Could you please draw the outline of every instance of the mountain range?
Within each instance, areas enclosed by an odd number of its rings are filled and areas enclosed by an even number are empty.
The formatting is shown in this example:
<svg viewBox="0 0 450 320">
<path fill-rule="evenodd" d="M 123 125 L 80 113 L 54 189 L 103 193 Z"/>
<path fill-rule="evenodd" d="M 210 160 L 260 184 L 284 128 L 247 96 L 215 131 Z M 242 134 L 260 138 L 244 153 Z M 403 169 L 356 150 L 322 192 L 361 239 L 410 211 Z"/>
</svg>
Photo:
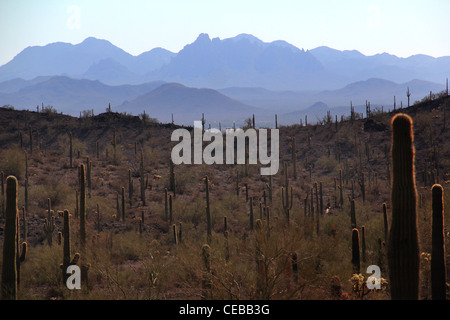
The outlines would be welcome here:
<svg viewBox="0 0 450 320">
<path fill-rule="evenodd" d="M 114 110 L 132 113 L 150 110 L 161 120 L 167 121 L 173 111 L 181 119 L 198 118 L 196 114 L 202 112 L 208 113 L 218 119 L 235 119 L 256 113 L 273 119 L 273 113 L 283 114 L 312 112 L 322 110 L 326 105 L 329 109 L 351 105 L 363 105 L 367 99 L 374 105 L 392 105 L 394 97 L 406 104 L 406 89 L 410 89 L 412 102 L 421 98 L 431 91 L 436 92 L 444 89 L 446 79 L 450 73 L 450 57 L 433 57 L 422 55 L 401 58 L 385 53 L 367 56 L 355 50 L 341 51 L 326 47 L 320 47 L 310 50 L 300 49 L 282 40 L 267 43 L 250 34 L 242 34 L 228 39 L 210 38 L 208 34 L 200 34 L 195 41 L 187 45 L 177 53 L 161 48 L 154 48 L 135 57 L 107 41 L 90 37 L 76 45 L 59 42 L 41 46 L 28 47 L 0 68 L 0 105 L 10 104 L 18 108 L 31 108 L 42 103 L 52 105 L 64 113 L 75 114 L 86 109 L 102 112 L 110 102 Z"/>
</svg>

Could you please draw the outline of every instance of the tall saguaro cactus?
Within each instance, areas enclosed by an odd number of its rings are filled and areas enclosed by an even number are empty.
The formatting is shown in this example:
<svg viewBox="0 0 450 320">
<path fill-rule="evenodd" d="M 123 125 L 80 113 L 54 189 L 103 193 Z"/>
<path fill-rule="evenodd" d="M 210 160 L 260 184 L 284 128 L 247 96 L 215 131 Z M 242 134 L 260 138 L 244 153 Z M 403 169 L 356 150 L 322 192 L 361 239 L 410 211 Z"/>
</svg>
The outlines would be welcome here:
<svg viewBox="0 0 450 320">
<path fill-rule="evenodd" d="M 444 224 L 444 205 L 443 196 L 444 192 L 442 186 L 436 183 L 432 188 L 432 242 L 431 265 L 431 284 L 432 300 L 446 300 L 446 272 L 445 249 Z"/>
<path fill-rule="evenodd" d="M 207 243 L 210 244 L 212 239 L 211 222 L 210 202 L 209 195 L 209 181 L 208 176 L 205 176 L 205 180 L 206 198 L 206 208 L 207 228 Z"/>
<path fill-rule="evenodd" d="M 352 231 L 352 257 L 353 273 L 358 274 L 360 273 L 360 242 L 359 231 L 357 228 L 353 228 Z"/>
<path fill-rule="evenodd" d="M 70 132 L 69 137 L 69 152 L 70 164 L 70 168 L 74 167 L 73 166 L 73 137 L 72 132 Z"/>
<path fill-rule="evenodd" d="M 63 279 L 63 283 L 66 284 L 67 279 L 69 275 L 67 273 L 67 268 L 71 265 L 75 265 L 80 257 L 78 253 L 75 254 L 73 259 L 70 261 L 71 255 L 71 251 L 70 228 L 70 214 L 68 210 L 64 210 L 63 215 L 63 232 L 62 234 L 64 239 L 63 248 L 63 262 L 60 266 L 62 270 Z"/>
<path fill-rule="evenodd" d="M 412 119 L 408 115 L 400 113 L 394 116 L 391 121 L 392 133 L 392 144 L 391 148 L 392 166 L 392 188 L 391 192 L 392 216 L 390 232 L 388 242 L 388 254 L 389 276 L 391 287 L 391 299 L 411 300 L 418 299 L 419 293 L 419 249 L 417 227 L 416 199 L 417 195 L 416 188 L 414 162 L 415 155 L 413 125 Z"/>
<path fill-rule="evenodd" d="M 6 203 L 5 226 L 5 232 L 3 250 L 3 259 L 2 278 L 1 289 L 2 299 L 7 300 L 13 300 L 17 299 L 17 281 L 16 258 L 17 221 L 18 209 L 17 210 L 18 188 L 17 178 L 9 176 L 6 181 Z"/>
<path fill-rule="evenodd" d="M 282 204 L 286 217 L 288 223 L 289 225 L 290 217 L 290 210 L 292 209 L 293 201 L 293 190 L 291 186 L 290 191 L 290 198 L 289 195 L 289 184 L 287 168 L 287 164 L 285 162 L 284 166 L 285 182 L 285 187 L 282 187 Z"/>
<path fill-rule="evenodd" d="M 81 163 L 80 168 L 79 184 L 80 186 L 80 207 L 79 205 L 80 211 L 79 215 L 80 221 L 80 241 L 82 252 L 83 255 L 84 253 L 86 242 L 86 231 L 85 227 L 86 219 L 86 186 L 85 165 Z"/>
<path fill-rule="evenodd" d="M 86 182 L 85 167 L 83 163 L 80 166 L 80 227 L 79 231 L 80 237 L 80 248 L 82 259 L 84 260 L 86 256 Z M 88 271 L 91 265 L 82 260 L 81 265 L 81 279 L 85 287 L 88 287 Z"/>
<path fill-rule="evenodd" d="M 8 176 L 6 180 L 6 197 L 5 220 L 4 234 L 3 255 L 2 280 L 1 285 L 1 298 L 4 300 L 13 300 L 17 299 L 18 284 L 20 269 L 20 263 L 24 261 L 26 253 L 27 246 L 25 242 L 22 245 L 22 253 L 20 256 L 18 245 L 20 237 L 18 233 L 19 229 L 18 223 L 19 219 L 18 212 L 18 184 L 17 179 L 13 176 Z"/>
<path fill-rule="evenodd" d="M 48 216 L 49 217 L 45 218 L 44 225 L 44 232 L 46 236 L 49 246 L 52 246 L 53 233 L 55 228 L 55 220 L 53 212 L 53 210 L 51 210 L 51 200 L 52 199 L 48 198 Z"/>
</svg>

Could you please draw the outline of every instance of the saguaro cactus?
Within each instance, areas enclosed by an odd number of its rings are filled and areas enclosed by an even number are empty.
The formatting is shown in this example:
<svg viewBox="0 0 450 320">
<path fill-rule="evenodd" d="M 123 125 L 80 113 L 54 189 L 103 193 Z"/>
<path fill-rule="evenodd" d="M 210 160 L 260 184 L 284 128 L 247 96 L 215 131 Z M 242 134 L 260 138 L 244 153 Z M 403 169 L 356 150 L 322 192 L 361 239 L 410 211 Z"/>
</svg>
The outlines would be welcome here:
<svg viewBox="0 0 450 320">
<path fill-rule="evenodd" d="M 74 167 L 73 166 L 73 137 L 72 132 L 70 132 L 69 137 L 69 152 L 70 164 L 70 168 Z"/>
<path fill-rule="evenodd" d="M 353 228 L 352 231 L 352 257 L 353 273 L 359 274 L 360 272 L 360 244 L 359 231 L 357 228 Z"/>
<path fill-rule="evenodd" d="M 63 262 L 60 266 L 62 270 L 63 284 L 66 284 L 67 279 L 69 275 L 67 273 L 67 269 L 70 265 L 74 265 L 78 262 L 79 256 L 78 252 L 75 254 L 73 259 L 70 261 L 71 255 L 71 251 L 70 228 L 70 214 L 68 210 L 64 210 L 63 217 L 64 221 L 63 222 L 63 230 L 62 235 L 64 240 L 63 247 Z"/>
<path fill-rule="evenodd" d="M 386 203 L 384 203 L 382 204 L 383 214 L 384 227 L 385 239 L 385 243 L 387 243 L 388 239 L 389 228 L 388 223 L 387 207 Z"/>
<path fill-rule="evenodd" d="M 431 284 L 432 300 L 446 300 L 446 272 L 445 249 L 444 226 L 444 207 L 443 196 L 444 192 L 442 186 L 436 183 L 432 188 L 432 242 L 431 265 Z"/>
<path fill-rule="evenodd" d="M 339 172 L 339 191 L 340 197 L 339 204 L 340 202 L 340 207 L 342 207 L 344 202 L 343 198 L 343 194 L 342 177 L 342 169 L 340 169 Z"/>
<path fill-rule="evenodd" d="M 174 166 L 172 161 L 170 158 L 169 163 L 169 190 L 173 192 L 175 198 L 176 190 L 176 184 L 175 177 Z"/>
<path fill-rule="evenodd" d="M 25 242 L 22 244 L 23 248 L 21 256 L 19 253 L 18 243 L 20 240 L 18 233 L 19 228 L 18 225 L 18 184 L 17 179 L 13 176 L 8 176 L 6 180 L 6 197 L 5 220 L 4 234 L 3 255 L 2 280 L 1 287 L 1 296 L 3 300 L 13 300 L 17 299 L 18 282 L 20 270 L 20 264 L 25 258 L 27 246 Z"/>
<path fill-rule="evenodd" d="M 121 206 L 122 210 L 122 221 L 125 222 L 125 210 L 126 212 L 125 207 L 125 189 L 123 186 L 121 189 L 121 196 L 122 194 L 121 199 L 122 199 L 121 202 L 122 208 Z"/>
<path fill-rule="evenodd" d="M 419 249 L 417 229 L 416 196 L 416 190 L 414 162 L 415 154 L 414 144 L 413 125 L 412 119 L 407 114 L 398 114 L 393 117 L 391 122 L 392 132 L 392 144 L 391 148 L 392 166 L 392 187 L 391 194 L 392 212 L 391 227 L 388 242 L 388 254 L 389 276 L 391 288 L 391 299 L 418 299 L 419 293 Z"/>
<path fill-rule="evenodd" d="M 254 222 L 253 206 L 253 198 L 250 198 L 250 202 L 249 207 L 250 207 L 249 216 L 250 230 L 253 230 L 254 229 L 254 225 L 253 220 Z"/>
<path fill-rule="evenodd" d="M 139 180 L 140 182 L 140 186 L 141 200 L 144 207 L 146 205 L 145 192 L 147 186 L 146 185 L 144 179 L 144 172 L 145 174 L 144 166 L 144 162 L 143 153 L 141 149 L 140 171 L 140 176 Z"/>
<path fill-rule="evenodd" d="M 356 228 L 357 225 L 356 220 L 356 214 L 355 205 L 355 201 L 353 198 L 351 201 L 351 210 L 350 214 L 351 218 L 351 229 Z"/>
<path fill-rule="evenodd" d="M 132 205 L 132 199 L 134 191 L 134 186 L 132 178 L 132 173 L 130 168 L 128 171 L 128 192 L 129 202 L 130 208 Z"/>
<path fill-rule="evenodd" d="M 53 234 L 55 227 L 55 221 L 54 217 L 53 210 L 51 210 L 51 200 L 52 199 L 48 198 L 48 216 L 49 217 L 45 218 L 44 225 L 44 232 L 46 236 L 47 240 L 49 246 L 52 246 Z"/>
<path fill-rule="evenodd" d="M 116 136 L 116 129 L 114 126 L 113 138 L 112 142 L 113 148 L 113 158 L 115 163 L 117 159 L 116 145 L 117 147 Z"/>
<path fill-rule="evenodd" d="M 165 221 L 169 220 L 168 219 L 169 212 L 168 205 L 168 192 L 167 188 L 164 189 L 165 193 L 164 200 L 165 198 L 164 217 Z"/>
<path fill-rule="evenodd" d="M 293 190 L 291 186 L 290 191 L 290 198 L 289 195 L 289 183 L 288 176 L 287 165 L 285 162 L 284 166 L 285 182 L 285 187 L 282 187 L 282 204 L 286 218 L 289 225 L 290 217 L 290 210 L 292 209 L 293 201 Z"/>
<path fill-rule="evenodd" d="M 80 211 L 79 215 L 80 221 L 80 242 L 82 254 L 86 253 L 85 252 L 86 238 L 86 231 L 85 227 L 86 217 L 86 183 L 85 169 L 85 165 L 81 163 L 80 168 L 80 174 L 79 178 L 80 190 L 80 205 L 79 207 Z"/>
<path fill-rule="evenodd" d="M 211 226 L 211 216 L 210 209 L 209 190 L 209 181 L 208 176 L 205 176 L 205 180 L 206 198 L 206 208 L 207 228 L 207 243 L 210 244 L 211 242 L 212 235 Z"/>
<path fill-rule="evenodd" d="M 203 244 L 201 252 L 202 256 L 204 265 L 204 269 L 202 283 L 202 299 L 205 299 L 212 298 L 212 293 L 211 288 L 212 290 L 211 268 L 211 249 L 209 245 L 207 244 Z"/>
</svg>

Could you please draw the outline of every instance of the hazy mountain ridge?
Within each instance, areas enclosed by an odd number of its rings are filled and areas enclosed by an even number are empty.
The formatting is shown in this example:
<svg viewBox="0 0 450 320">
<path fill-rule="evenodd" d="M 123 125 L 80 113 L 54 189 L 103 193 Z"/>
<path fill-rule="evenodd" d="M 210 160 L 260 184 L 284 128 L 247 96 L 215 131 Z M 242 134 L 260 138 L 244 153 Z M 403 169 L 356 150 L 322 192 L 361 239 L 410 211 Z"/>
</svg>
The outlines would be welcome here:
<svg viewBox="0 0 450 320">
<path fill-rule="evenodd" d="M 174 81 L 197 87 L 208 87 L 216 89 L 231 86 L 258 86 L 274 90 L 298 89 L 303 88 L 313 89 L 320 84 L 328 87 L 336 83 L 340 80 L 338 76 L 326 71 L 321 64 L 314 56 L 303 50 L 297 49 L 283 41 L 277 41 L 270 43 L 265 43 L 255 37 L 248 35 L 240 35 L 236 37 L 222 40 L 218 38 L 210 39 L 208 34 L 201 34 L 193 43 L 185 46 L 170 62 L 159 70 L 152 72 L 152 79 L 161 79 L 165 81 Z"/>
<path fill-rule="evenodd" d="M 213 89 L 201 88 L 190 88 L 178 83 L 168 83 L 162 85 L 147 93 L 138 97 L 131 101 L 126 101 L 117 108 L 136 114 L 142 113 L 145 109 L 146 113 L 153 117 L 158 119 L 163 122 L 170 122 L 172 114 L 174 115 L 174 120 L 178 124 L 192 125 L 194 121 L 201 120 L 203 112 L 207 118 L 209 123 L 213 122 L 217 123 L 221 121 L 230 125 L 234 121 L 243 123 L 243 119 L 250 117 L 252 113 L 260 113 L 259 109 L 230 98 Z"/>
<path fill-rule="evenodd" d="M 65 75 L 74 78 L 86 78 L 113 85 L 146 83 L 151 80 L 162 80 L 168 82 L 178 82 L 191 87 L 206 87 L 216 89 L 231 87 L 259 87 L 279 91 L 293 90 L 297 91 L 312 90 L 317 91 L 339 89 L 350 83 L 371 78 L 379 78 L 400 83 L 418 79 L 439 83 L 443 83 L 450 72 L 450 56 L 436 58 L 424 55 L 415 55 L 404 59 L 387 53 L 366 56 L 356 50 L 347 50 L 341 51 L 323 46 L 309 50 L 300 49 L 282 40 L 267 43 L 250 34 L 240 34 L 228 39 L 210 38 L 208 34 L 200 34 L 197 39 L 176 53 L 160 48 L 154 48 L 135 57 L 107 41 L 91 37 L 76 45 L 59 42 L 42 46 L 28 47 L 6 64 L 0 67 L 0 81 L 21 78 L 27 80 L 40 76 Z"/>
<path fill-rule="evenodd" d="M 33 80 L 27 81 L 13 80 L 17 83 L 15 92 L 2 92 L 3 84 L 5 83 L 0 83 L 0 105 L 10 104 L 19 109 L 29 109 L 33 110 L 36 106 L 41 104 L 54 106 L 57 111 L 72 115 L 76 115 L 83 110 L 94 110 L 95 113 L 104 112 L 110 103 L 114 110 L 116 106 L 121 104 L 126 100 L 130 100 L 150 91 L 164 83 L 161 81 L 157 81 L 139 85 L 130 85 L 112 86 L 106 85 L 96 80 L 78 79 L 73 79 L 62 76 L 56 76 L 52 77 L 43 77 Z"/>
<path fill-rule="evenodd" d="M 155 68 L 160 68 L 162 64 L 167 63 L 174 54 L 167 50 L 159 48 L 152 49 L 137 56 L 134 56 L 115 46 L 107 40 L 102 40 L 91 37 L 78 44 L 74 44 L 59 42 L 53 43 L 43 46 L 33 46 L 25 49 L 17 55 L 8 63 L 0 67 L 0 81 L 2 81 L 18 78 L 29 80 L 39 76 L 44 76 L 65 75 L 76 78 L 83 78 L 85 73 L 94 65 L 105 59 L 109 59 L 120 65 L 125 66 L 130 73 L 143 74 L 150 72 Z M 129 79 L 120 79 L 117 83 L 125 84 Z M 106 82 L 110 79 L 105 79 L 100 76 L 94 80 L 101 80 Z"/>
<path fill-rule="evenodd" d="M 356 50 L 347 50 L 341 51 L 323 46 L 310 50 L 310 51 L 322 64 L 326 69 L 341 75 L 351 82 L 373 78 L 380 78 L 396 82 L 406 82 L 415 79 L 419 79 L 434 82 L 444 82 L 450 71 L 450 57 L 447 56 L 435 58 L 430 56 L 419 54 L 405 58 L 401 58 L 391 54 L 383 53 L 367 56 Z"/>
<path fill-rule="evenodd" d="M 95 80 L 82 80 L 59 76 L 53 77 L 41 77 L 31 80 L 16 79 L 0 83 L 0 105 L 10 104 L 19 109 L 33 109 L 38 105 L 52 105 L 59 111 L 76 116 L 80 111 L 94 109 L 95 113 L 103 112 L 110 102 L 113 110 L 137 115 L 144 111 L 152 117 L 168 123 L 173 112 L 177 123 L 190 123 L 201 118 L 202 113 L 207 114 L 209 120 L 231 124 L 235 121 L 241 123 L 253 114 L 257 115 L 259 123 L 272 125 L 274 114 L 278 114 L 280 123 L 297 123 L 307 115 L 312 123 L 324 116 L 329 109 L 333 115 L 349 114 L 350 103 L 363 113 L 366 99 L 375 107 L 383 105 L 387 109 L 392 108 L 395 95 L 397 106 L 407 106 L 406 91 L 409 86 L 411 94 L 410 100 L 411 104 L 427 95 L 431 89 L 435 93 L 444 89 L 443 85 L 417 80 L 401 84 L 381 79 L 371 79 L 350 84 L 340 89 L 317 92 L 283 91 L 273 91 L 262 88 L 227 88 L 219 90 L 194 88 L 177 83 L 167 83 L 163 81 L 156 81 L 138 85 L 125 85 L 115 86 L 107 85 Z"/>
<path fill-rule="evenodd" d="M 122 112 L 142 113 L 144 109 L 151 110 L 155 117 L 166 122 L 173 111 L 179 119 L 198 119 L 202 112 L 209 113 L 210 118 L 225 119 L 248 118 L 255 112 L 261 120 L 272 122 L 275 112 L 281 120 L 291 121 L 308 112 L 315 118 L 323 116 L 325 106 L 334 111 L 349 109 L 350 100 L 355 107 L 364 106 L 367 99 L 374 106 L 392 107 L 395 95 L 397 104 L 407 104 L 406 91 L 410 87 L 412 103 L 430 92 L 438 92 L 445 88 L 445 79 L 450 72 L 450 57 L 435 58 L 423 55 L 400 58 L 386 53 L 366 56 L 355 50 L 340 51 L 326 47 L 321 47 L 304 51 L 282 40 L 264 42 L 251 34 L 241 34 L 228 39 L 210 38 L 208 34 L 200 34 L 195 41 L 187 45 L 176 54 L 158 47 L 134 57 L 106 40 L 88 38 L 76 45 L 59 42 L 40 47 L 28 47 L 8 63 L 0 67 L 0 80 L 9 79 L 0 83 L 0 105 L 10 104 L 19 109 L 33 108 L 39 104 L 52 105 L 59 111 L 74 115 L 83 110 L 104 111 L 108 104 Z M 171 90 L 152 92 L 166 83 Z"/>
</svg>

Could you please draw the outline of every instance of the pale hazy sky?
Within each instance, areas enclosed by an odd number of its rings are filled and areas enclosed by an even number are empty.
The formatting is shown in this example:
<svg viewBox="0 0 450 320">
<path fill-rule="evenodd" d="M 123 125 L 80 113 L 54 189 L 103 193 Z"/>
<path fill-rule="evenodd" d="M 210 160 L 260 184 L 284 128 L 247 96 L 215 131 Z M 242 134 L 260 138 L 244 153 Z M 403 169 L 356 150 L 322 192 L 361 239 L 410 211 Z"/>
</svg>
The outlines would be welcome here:
<svg viewBox="0 0 450 320">
<path fill-rule="evenodd" d="M 76 44 L 91 36 L 107 40 L 135 56 L 159 46 L 177 53 L 185 45 L 194 41 L 200 33 L 208 33 L 211 37 L 228 38 L 243 33 L 249 33 L 266 42 L 284 40 L 300 48 L 309 49 L 324 45 L 341 50 L 358 50 L 366 55 L 387 52 L 404 58 L 416 54 L 425 54 L 433 56 L 450 56 L 450 0 L 319 0 L 311 1 L 289 0 L 157 0 L 111 0 L 107 1 L 93 0 L 0 0 L 0 65 L 5 64 L 26 47 L 61 41 Z"/>
</svg>

